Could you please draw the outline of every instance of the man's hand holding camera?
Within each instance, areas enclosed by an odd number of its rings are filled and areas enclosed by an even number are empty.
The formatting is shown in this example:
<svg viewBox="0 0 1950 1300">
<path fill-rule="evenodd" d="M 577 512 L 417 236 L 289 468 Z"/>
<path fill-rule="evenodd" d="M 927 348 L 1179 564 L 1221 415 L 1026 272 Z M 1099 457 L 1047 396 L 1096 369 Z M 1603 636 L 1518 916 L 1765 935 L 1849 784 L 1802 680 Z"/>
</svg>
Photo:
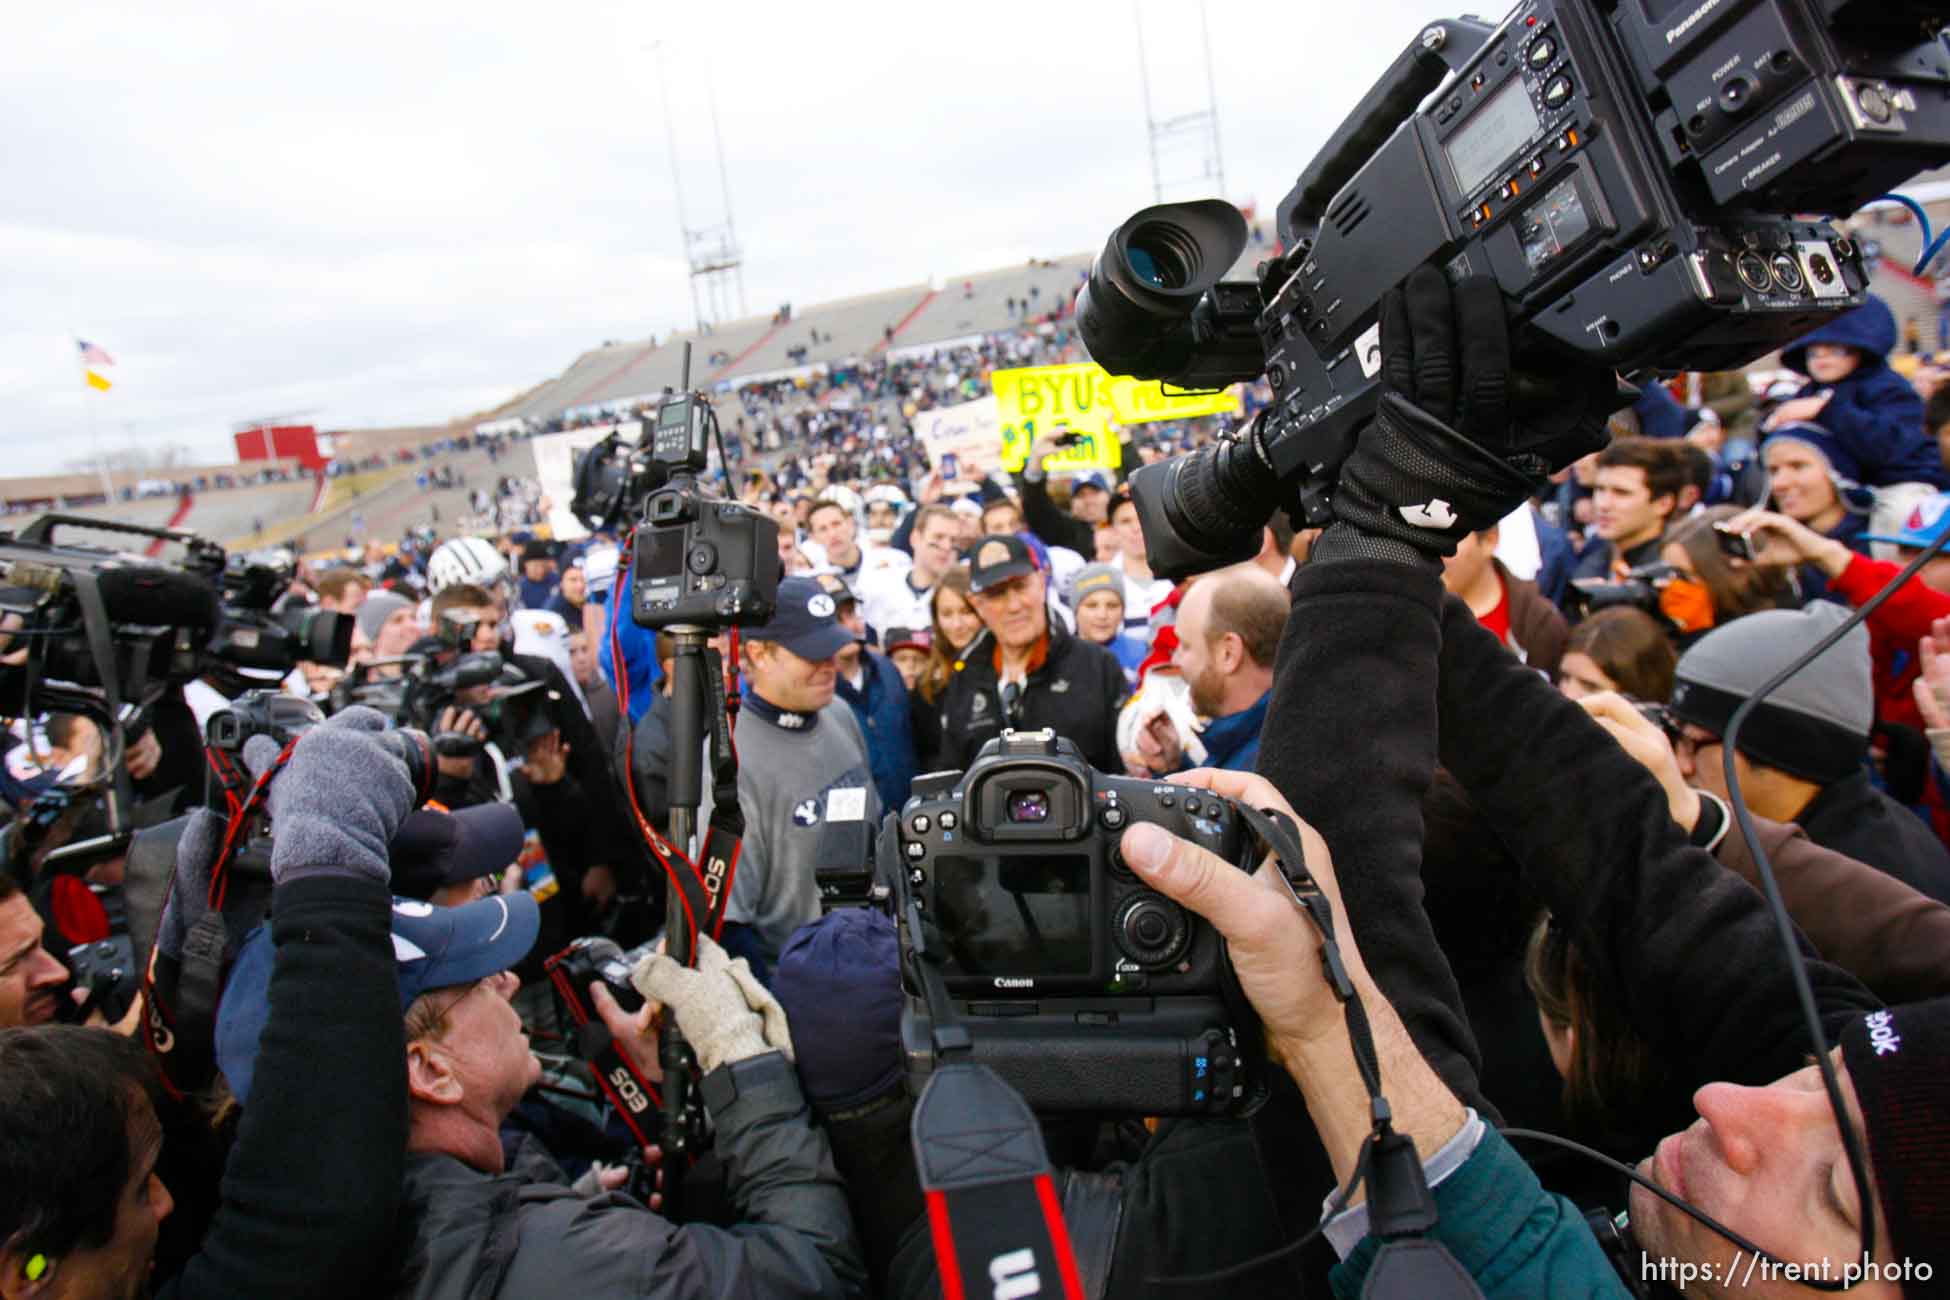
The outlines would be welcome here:
<svg viewBox="0 0 1950 1300">
<path fill-rule="evenodd" d="M 1501 290 L 1494 278 L 1473 274 L 1452 285 L 1442 271 L 1425 264 L 1382 300 L 1380 319 L 1384 388 L 1376 414 L 1341 470 L 1333 508 L 1337 520 L 1314 550 L 1317 559 L 1365 557 L 1428 565 L 1451 553 L 1462 536 L 1491 527 L 1535 492 L 1548 474 L 1607 444 L 1606 419 L 1620 401 L 1614 372 L 1600 366 L 1564 367 L 1549 375 L 1519 371 L 1512 355 L 1509 324 Z"/>
<path fill-rule="evenodd" d="M 668 1008 L 704 1072 L 777 1050 L 791 1060 L 794 1052 L 784 1009 L 757 979 L 744 958 L 732 959 L 718 943 L 700 934 L 696 967 L 685 967 L 660 951 L 642 960 L 632 973 L 632 982 L 645 999 L 645 1006 L 633 1016 L 624 1012 L 602 984 L 593 986 L 591 997 L 600 1017 L 644 1077 L 656 1083 L 663 1073 L 657 1059 L 658 1032 Z"/>
<path fill-rule="evenodd" d="M 1680 771 L 1671 741 L 1663 731 L 1622 695 L 1607 691 L 1584 697 L 1576 702 L 1611 735 L 1628 754 L 1642 764 L 1659 782 L 1666 795 L 1673 820 L 1690 832 L 1698 822 L 1701 814 L 1701 796 L 1685 780 Z"/>
<path fill-rule="evenodd" d="M 1223 936 L 1240 986 L 1261 1017 L 1270 1055 L 1281 1063 L 1300 1088 L 1339 1178 L 1346 1180 L 1371 1129 L 1369 1099 L 1356 1068 L 1344 1011 L 1327 980 L 1320 958 L 1320 937 L 1292 898 L 1270 857 L 1249 877 L 1210 852 L 1156 826 L 1140 823 L 1125 832 L 1120 846 L 1124 860 L 1148 885 L 1202 916 Z M 1350 978 L 1367 1011 L 1397 1129 L 1411 1135 L 1425 1160 L 1464 1126 L 1466 1111 L 1424 1060 L 1365 967 L 1346 918 L 1328 850 L 1320 835 L 1295 815 L 1273 785 L 1255 774 L 1203 769 L 1170 778 L 1175 783 L 1206 789 L 1245 805 L 1284 812 L 1298 824 L 1308 869 L 1332 908 L 1340 952 Z"/>
<path fill-rule="evenodd" d="M 451 705 L 442 709 L 436 719 L 434 730 L 435 736 L 458 735 L 478 743 L 488 739 L 488 728 L 471 710 L 455 705 Z M 474 771 L 474 758 L 473 754 L 455 755 L 441 754 L 437 761 L 442 775 L 459 780 L 466 780 Z"/>
</svg>

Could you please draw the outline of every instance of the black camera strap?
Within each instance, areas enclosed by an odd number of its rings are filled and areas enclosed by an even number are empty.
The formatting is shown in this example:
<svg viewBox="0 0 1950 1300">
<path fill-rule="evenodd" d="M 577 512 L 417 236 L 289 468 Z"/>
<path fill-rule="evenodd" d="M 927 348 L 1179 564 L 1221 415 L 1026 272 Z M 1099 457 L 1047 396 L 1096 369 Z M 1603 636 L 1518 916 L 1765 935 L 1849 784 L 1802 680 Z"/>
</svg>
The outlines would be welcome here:
<svg viewBox="0 0 1950 1300">
<path fill-rule="evenodd" d="M 1083 1300 L 1082 1282 L 1038 1122 L 1019 1094 L 989 1068 L 968 1060 L 974 1040 L 956 1018 L 939 969 L 944 952 L 939 935 L 910 896 L 902 902 L 911 955 L 910 975 L 920 984 L 928 1009 L 936 1066 L 915 1107 L 910 1129 L 944 1300 L 982 1294 L 985 1284 L 995 1295 L 1026 1296 L 1060 1288 L 1065 1300 Z"/>
<path fill-rule="evenodd" d="M 944 1300 L 991 1292 L 996 1295 L 1060 1294 L 1067 1300 L 1084 1300 L 1081 1281 L 1040 1128 L 1024 1099 L 988 1067 L 961 1060 L 938 1065 L 914 1109 L 911 1134 Z"/>
<path fill-rule="evenodd" d="M 701 650 L 700 663 L 708 705 L 713 805 L 701 856 L 699 875 L 706 893 L 708 927 L 714 939 L 721 935 L 724 912 L 729 903 L 745 822 L 738 794 L 738 766 L 731 728 L 729 705 L 721 656 L 708 644 Z"/>
<path fill-rule="evenodd" d="M 1370 1098 L 1372 1129 L 1347 1184 L 1335 1193 L 1324 1217 L 1339 1214 L 1362 1183 L 1367 1183 L 1371 1234 L 1383 1243 L 1364 1283 L 1363 1296 L 1407 1297 L 1480 1296 L 1481 1290 L 1442 1244 L 1428 1236 L 1439 1216 L 1413 1139 L 1392 1129 L 1392 1112 L 1382 1091 L 1380 1070 L 1369 1019 L 1348 973 L 1337 941 L 1330 902 L 1308 869 L 1296 825 L 1284 812 L 1236 804 L 1242 819 L 1269 853 L 1295 906 L 1307 916 L 1321 937 L 1319 953 L 1325 979 L 1344 1009 L 1354 1061 Z M 1264 1052 L 1258 1034 L 1250 1050 Z"/>
<path fill-rule="evenodd" d="M 82 609 L 82 631 L 88 635 L 88 651 L 96 663 L 96 670 L 101 678 L 101 697 L 106 702 L 119 734 L 123 717 L 123 693 L 119 668 L 115 659 L 115 642 L 109 631 L 109 607 L 103 598 L 98 577 L 89 571 L 69 571 L 67 580 L 74 584 L 74 597 Z M 120 830 L 135 805 L 135 796 L 129 784 L 129 766 L 113 753 L 111 796 L 109 800 L 109 830 Z"/>
<path fill-rule="evenodd" d="M 648 1148 L 656 1141 L 651 1127 L 662 1104 L 661 1091 L 638 1071 L 628 1057 L 616 1047 L 613 1034 L 583 999 L 583 991 L 569 973 L 566 960 L 573 948 L 547 958 L 544 967 L 576 1026 L 577 1054 L 590 1063 L 594 1080 L 640 1148 Z"/>
</svg>

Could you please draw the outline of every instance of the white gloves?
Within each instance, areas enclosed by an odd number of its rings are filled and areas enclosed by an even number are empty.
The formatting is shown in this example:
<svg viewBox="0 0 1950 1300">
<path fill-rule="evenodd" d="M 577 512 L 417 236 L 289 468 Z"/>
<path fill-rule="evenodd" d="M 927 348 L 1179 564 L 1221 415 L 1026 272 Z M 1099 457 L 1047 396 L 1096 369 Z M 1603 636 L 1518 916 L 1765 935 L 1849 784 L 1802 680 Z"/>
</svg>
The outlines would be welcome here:
<svg viewBox="0 0 1950 1300">
<path fill-rule="evenodd" d="M 744 958 L 733 960 L 710 937 L 700 934 L 697 967 L 688 969 L 661 952 L 646 958 L 632 971 L 632 983 L 646 998 L 669 1007 L 704 1072 L 777 1049 L 790 1060 L 794 1056 L 786 1014 L 775 998 L 758 981 Z"/>
</svg>

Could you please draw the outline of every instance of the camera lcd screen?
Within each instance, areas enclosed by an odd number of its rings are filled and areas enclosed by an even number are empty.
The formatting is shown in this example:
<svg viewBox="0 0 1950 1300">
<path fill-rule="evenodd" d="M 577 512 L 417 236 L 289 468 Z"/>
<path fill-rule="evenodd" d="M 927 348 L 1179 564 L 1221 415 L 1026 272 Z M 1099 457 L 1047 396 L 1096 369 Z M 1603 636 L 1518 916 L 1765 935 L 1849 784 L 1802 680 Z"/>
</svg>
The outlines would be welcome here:
<svg viewBox="0 0 1950 1300">
<path fill-rule="evenodd" d="M 934 897 L 937 923 L 949 949 L 948 974 L 1029 977 L 1090 974 L 1092 965 L 1091 859 L 1085 855 L 1039 854 L 1007 857 L 941 855 L 936 861 Z"/>
<path fill-rule="evenodd" d="M 686 527 L 680 524 L 671 526 L 639 530 L 634 558 L 635 580 L 646 581 L 677 578 L 684 572 Z"/>
<path fill-rule="evenodd" d="M 1461 193 L 1468 195 L 1538 131 L 1540 123 L 1523 79 L 1513 76 L 1491 98 L 1475 110 L 1463 126 L 1447 139 L 1444 148 Z"/>
<path fill-rule="evenodd" d="M 1592 229 L 1593 222 L 1574 177 L 1568 177 L 1549 190 L 1524 213 L 1518 227 L 1518 235 L 1526 261 L 1533 270 L 1540 269 Z"/>
</svg>

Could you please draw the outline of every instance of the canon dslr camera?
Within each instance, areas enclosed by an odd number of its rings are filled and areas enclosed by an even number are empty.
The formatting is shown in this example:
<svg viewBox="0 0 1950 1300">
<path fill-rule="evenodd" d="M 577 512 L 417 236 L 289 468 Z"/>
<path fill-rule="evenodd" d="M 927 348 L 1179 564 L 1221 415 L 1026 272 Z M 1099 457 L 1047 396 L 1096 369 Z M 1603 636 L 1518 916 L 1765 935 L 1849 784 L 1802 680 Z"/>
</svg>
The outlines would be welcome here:
<svg viewBox="0 0 1950 1300">
<path fill-rule="evenodd" d="M 1123 830 L 1139 820 L 1157 824 L 1249 871 L 1257 854 L 1230 802 L 1196 789 L 1099 773 L 1083 761 L 1075 744 L 1046 731 L 1006 733 L 985 745 L 967 771 L 923 774 L 900 814 L 885 821 L 878 844 L 879 875 L 897 883 L 903 964 L 911 985 L 901 1033 L 916 1096 L 937 1063 L 933 1017 L 912 982 L 922 977 L 912 925 L 925 927 L 918 947 L 934 955 L 926 975 L 939 974 L 953 1016 L 972 1038 L 972 1060 L 993 1068 L 1037 1110 L 1117 1111 L 1132 1114 L 1224 1114 L 1238 1109 L 1250 1091 L 1238 1044 L 1259 1032 L 1243 1000 L 1225 993 L 1231 976 L 1220 938 L 1205 921 L 1140 882 L 1122 862 L 1118 847 Z"/>
<path fill-rule="evenodd" d="M 688 392 L 662 402 L 648 437 L 651 464 L 669 475 L 668 481 L 647 496 L 636 532 L 632 564 L 633 618 L 642 627 L 757 625 L 771 617 L 780 575 L 776 521 L 750 506 L 701 492 L 696 477 L 708 468 L 708 437 L 716 423 L 708 402 Z"/>
</svg>

